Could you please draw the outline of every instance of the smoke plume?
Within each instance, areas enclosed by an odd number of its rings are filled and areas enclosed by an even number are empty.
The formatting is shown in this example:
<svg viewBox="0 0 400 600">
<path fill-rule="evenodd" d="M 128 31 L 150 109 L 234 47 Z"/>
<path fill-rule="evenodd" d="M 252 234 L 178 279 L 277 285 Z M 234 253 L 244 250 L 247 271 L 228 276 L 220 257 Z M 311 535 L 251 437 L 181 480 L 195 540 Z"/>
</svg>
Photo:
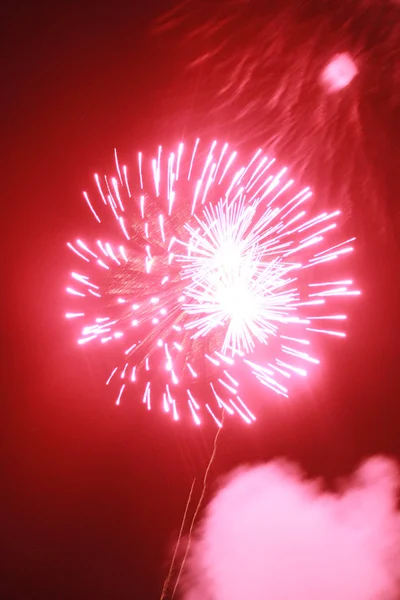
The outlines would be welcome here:
<svg viewBox="0 0 400 600">
<path fill-rule="evenodd" d="M 183 599 L 189 600 L 394 600 L 400 597 L 400 516 L 397 510 L 397 492 L 399 481 L 396 465 L 384 458 L 373 458 L 364 463 L 350 479 L 337 485 L 335 492 L 326 490 L 320 481 L 306 480 L 296 466 L 283 462 L 274 462 L 254 467 L 239 468 L 227 478 L 207 508 L 204 519 L 193 538 L 183 586 Z"/>
</svg>

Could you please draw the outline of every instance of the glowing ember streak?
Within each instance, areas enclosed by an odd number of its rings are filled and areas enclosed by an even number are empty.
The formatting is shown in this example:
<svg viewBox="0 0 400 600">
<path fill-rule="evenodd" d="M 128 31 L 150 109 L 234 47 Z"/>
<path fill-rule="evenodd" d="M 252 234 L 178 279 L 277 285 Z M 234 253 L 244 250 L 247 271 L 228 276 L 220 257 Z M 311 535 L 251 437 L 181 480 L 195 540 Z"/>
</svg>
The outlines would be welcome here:
<svg viewBox="0 0 400 600">
<path fill-rule="evenodd" d="M 237 396 L 239 386 L 245 388 L 246 372 L 252 374 L 255 381 L 281 396 L 289 396 L 288 383 L 307 375 L 305 365 L 311 369 L 321 361 L 309 351 L 316 336 L 346 337 L 344 332 L 325 328 L 326 323 L 345 322 L 346 316 L 338 306 L 346 298 L 359 295 L 351 279 L 338 277 L 336 265 L 333 278 L 329 277 L 332 261 L 347 261 L 355 238 L 342 242 L 336 220 L 340 211 L 309 214 L 306 203 L 313 195 L 308 187 L 298 191 L 284 168 L 258 150 L 245 165 L 236 166 L 239 154 L 214 141 L 204 153 L 199 138 L 188 152 L 181 142 L 175 151 L 166 153 L 159 147 L 155 158 L 149 161 L 138 153 L 138 176 L 130 179 L 128 167 L 120 168 L 116 149 L 114 153 L 117 174 L 101 183 L 97 173 L 94 178 L 99 200 L 91 203 L 85 191 L 84 197 L 95 218 L 111 241 L 77 242 L 67 244 L 80 262 L 80 267 L 71 272 L 72 285 L 66 288 L 75 309 L 66 313 L 66 318 L 82 323 L 77 344 L 97 343 L 106 347 L 111 343 L 120 349 L 121 363 L 112 369 L 107 386 L 121 380 L 116 403 L 120 404 L 125 388 L 133 384 L 141 389 L 141 396 L 148 409 L 158 407 L 178 421 L 182 408 L 198 426 L 206 413 L 221 428 L 223 413 L 239 416 L 247 425 L 256 418 L 248 403 Z"/>
<path fill-rule="evenodd" d="M 92 205 L 86 192 L 83 192 L 84 197 L 91 211 L 98 223 L 101 223 L 100 219 L 97 214 Z"/>
<path fill-rule="evenodd" d="M 253 413 L 252 413 L 241 399 L 238 395 L 236 398 L 236 399 L 241 405 L 244 410 L 249 416 L 254 422 L 256 419 L 256 418 Z"/>
<path fill-rule="evenodd" d="M 245 413 L 236 405 L 232 399 L 230 399 L 231 404 L 238 413 L 247 424 L 250 424 L 252 419 L 245 415 Z"/>
<path fill-rule="evenodd" d="M 67 245 L 74 253 L 82 259 L 87 262 L 90 262 L 88 258 L 82 254 L 69 242 L 68 241 Z"/>
<path fill-rule="evenodd" d="M 121 398 L 124 390 L 126 386 L 124 385 L 126 384 L 123 384 L 120 389 L 117 400 L 116 401 L 116 405 L 119 405 L 120 403 Z"/>
<path fill-rule="evenodd" d="M 111 373 L 109 377 L 106 382 L 106 385 L 109 385 L 110 382 L 116 372 L 117 372 L 118 368 L 119 367 L 115 367 Z"/>
</svg>

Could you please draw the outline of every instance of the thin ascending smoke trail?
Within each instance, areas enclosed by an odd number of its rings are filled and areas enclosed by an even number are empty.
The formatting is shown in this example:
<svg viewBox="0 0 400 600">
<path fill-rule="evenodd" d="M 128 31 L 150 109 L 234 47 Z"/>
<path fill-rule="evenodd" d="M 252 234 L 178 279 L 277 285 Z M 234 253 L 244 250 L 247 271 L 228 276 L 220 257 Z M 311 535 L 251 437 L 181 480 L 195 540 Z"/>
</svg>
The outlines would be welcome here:
<svg viewBox="0 0 400 600">
<path fill-rule="evenodd" d="M 218 429 L 214 440 L 213 451 L 204 476 L 202 492 L 190 525 L 187 542 L 186 548 L 178 574 L 172 594 L 171 600 L 173 600 L 178 587 L 183 570 L 185 566 L 189 551 L 190 550 L 191 538 L 196 522 L 198 514 L 201 508 L 205 495 L 207 487 L 208 475 L 215 457 L 217 449 L 217 445 L 218 439 L 222 430 L 222 427 Z M 223 412 L 221 420 L 222 424 L 224 422 L 225 412 Z"/>
<path fill-rule="evenodd" d="M 187 513 L 190 505 L 196 478 L 194 478 L 190 490 L 184 513 L 182 520 L 180 529 L 171 562 L 169 570 L 164 582 L 160 598 L 162 600 L 166 597 L 169 587 L 170 583 L 173 573 L 176 558 L 183 532 L 186 520 Z"/>
</svg>

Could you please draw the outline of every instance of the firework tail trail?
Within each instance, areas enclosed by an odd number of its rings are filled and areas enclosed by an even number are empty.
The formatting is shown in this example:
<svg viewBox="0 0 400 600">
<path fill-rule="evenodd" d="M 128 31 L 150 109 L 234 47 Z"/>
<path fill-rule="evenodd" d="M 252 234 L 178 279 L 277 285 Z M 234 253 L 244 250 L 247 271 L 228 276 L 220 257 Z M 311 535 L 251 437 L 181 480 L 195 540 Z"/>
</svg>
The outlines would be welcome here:
<svg viewBox="0 0 400 600">
<path fill-rule="evenodd" d="M 222 426 L 216 430 L 217 432 L 214 439 L 213 450 L 207 467 L 204 475 L 202 491 L 195 511 L 189 529 L 186 548 L 172 593 L 171 600 L 175 597 L 175 596 L 188 555 L 190 548 L 192 532 L 196 523 L 196 520 L 204 499 L 207 487 L 208 475 L 215 457 L 217 449 L 217 445 L 218 439 L 222 430 Z M 223 412 L 221 420 L 223 426 L 225 416 L 225 412 Z"/>
<path fill-rule="evenodd" d="M 184 514 L 182 520 L 180 529 L 174 551 L 171 561 L 170 567 L 164 582 L 160 598 L 160 600 L 164 600 L 167 594 L 172 576 L 175 563 L 176 556 L 178 551 L 184 528 L 187 514 L 191 500 L 196 478 L 194 478 L 190 490 L 187 502 L 185 507 Z"/>
</svg>

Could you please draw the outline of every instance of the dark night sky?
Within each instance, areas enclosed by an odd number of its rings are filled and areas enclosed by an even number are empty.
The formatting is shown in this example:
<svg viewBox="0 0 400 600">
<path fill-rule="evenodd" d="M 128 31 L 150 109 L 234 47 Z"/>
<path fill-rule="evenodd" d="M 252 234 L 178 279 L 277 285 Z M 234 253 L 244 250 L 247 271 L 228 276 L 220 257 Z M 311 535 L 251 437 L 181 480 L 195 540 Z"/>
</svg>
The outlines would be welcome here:
<svg viewBox="0 0 400 600">
<path fill-rule="evenodd" d="M 201 479 L 211 452 L 214 431 L 175 424 L 155 414 L 148 414 L 132 400 L 117 409 L 104 388 L 104 359 L 85 348 L 78 351 L 65 319 L 65 284 L 69 261 L 65 242 L 87 226 L 80 193 L 93 172 L 111 165 L 114 146 L 127 154 L 165 140 L 175 121 L 164 117 L 171 103 L 163 89 L 175 79 L 177 66 L 156 38 L 145 38 L 150 21 L 169 5 L 165 0 L 144 3 L 109 3 L 109 7 L 91 2 L 13 4 L 3 18 L 1 112 L 3 119 L 2 231 L 4 275 L 2 344 L 4 348 L 0 420 L 2 424 L 1 564 L 0 593 L 1 599 L 151 599 L 159 597 L 168 557 L 194 475 Z M 332 477 L 350 471 L 364 456 L 382 451 L 400 457 L 399 364 L 398 340 L 400 299 L 397 260 L 384 251 L 369 248 L 354 262 L 363 296 L 353 312 L 348 341 L 328 346 L 318 377 L 285 406 L 267 398 L 256 426 L 249 430 L 238 424 L 224 429 L 212 474 L 211 490 L 217 477 L 240 462 L 264 460 L 283 454 L 300 462 L 308 472 Z M 180 120 L 178 134 L 191 128 Z"/>
</svg>

